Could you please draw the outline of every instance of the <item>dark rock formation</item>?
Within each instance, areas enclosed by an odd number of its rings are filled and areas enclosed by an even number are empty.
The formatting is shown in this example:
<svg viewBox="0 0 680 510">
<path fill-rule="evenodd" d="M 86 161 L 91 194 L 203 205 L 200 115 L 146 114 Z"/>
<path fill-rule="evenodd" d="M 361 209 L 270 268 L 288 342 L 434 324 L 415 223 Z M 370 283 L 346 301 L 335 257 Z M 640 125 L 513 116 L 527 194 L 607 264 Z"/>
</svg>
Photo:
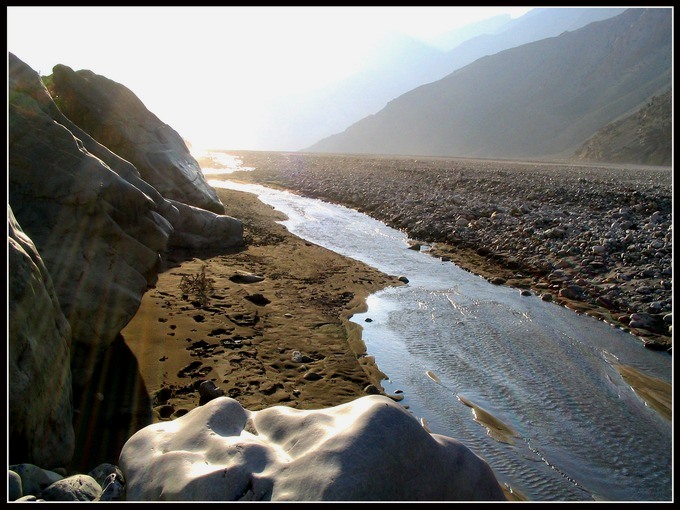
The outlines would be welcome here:
<svg viewBox="0 0 680 510">
<path fill-rule="evenodd" d="M 128 89 L 122 85 L 88 70 L 74 71 L 65 65 L 56 65 L 53 70 L 49 87 L 51 93 L 63 113 L 81 128 L 112 151 L 133 164 L 139 171 L 143 179 L 156 188 L 165 197 L 220 214 L 224 214 L 224 207 L 213 188 L 207 184 L 198 164 L 189 151 L 181 136 L 147 109 L 141 101 Z"/>
<path fill-rule="evenodd" d="M 96 357 L 106 348 L 137 311 L 142 295 L 155 278 L 159 262 L 159 253 L 165 249 L 172 227 L 156 210 L 155 203 L 139 189 L 122 178 L 101 160 L 88 152 L 79 138 L 49 115 L 49 97 L 38 76 L 17 59 L 10 61 L 9 142 L 9 201 L 19 223 L 35 244 L 52 278 L 60 305 L 71 326 L 72 334 L 72 370 L 75 384 L 82 384 L 90 378 L 93 363 L 89 355 Z M 87 356 L 73 356 L 81 347 L 89 351 Z"/>
<path fill-rule="evenodd" d="M 130 411 L 136 404 L 118 406 L 126 420 L 112 418 L 97 430 L 114 438 L 92 436 L 91 423 L 100 423 L 76 412 L 90 409 L 96 396 L 89 386 L 108 386 L 98 371 L 102 360 L 108 359 L 121 330 L 137 312 L 143 294 L 155 280 L 162 254 L 171 246 L 194 248 L 242 246 L 243 227 L 239 220 L 183 203 L 182 199 L 169 201 L 141 176 L 137 168 L 86 133 L 59 110 L 37 73 L 12 54 L 8 54 L 8 149 L 8 218 L 9 288 L 9 420 L 10 454 L 12 462 L 31 462 L 50 467 L 66 466 L 76 458 L 83 462 L 96 457 L 93 447 L 114 442 L 118 451 L 131 432 L 145 425 L 152 408 Z M 174 192 L 196 198 L 215 194 L 200 177 L 195 188 L 186 183 Z M 128 361 L 106 373 L 124 375 L 132 381 L 136 369 Z M 131 120 L 151 114 L 145 109 L 138 115 L 128 112 Z M 209 199 L 204 201 L 214 209 L 224 210 Z M 78 444 L 84 437 L 97 443 Z M 106 402 L 118 402 L 107 392 Z"/>
<path fill-rule="evenodd" d="M 53 467 L 64 465 L 73 453 L 74 445 L 74 432 L 72 422 L 72 394 L 69 349 L 71 338 L 71 328 L 62 312 L 49 274 L 33 243 L 21 229 L 9 207 L 8 210 L 8 264 L 9 274 L 8 313 L 11 318 L 9 322 L 8 379 L 11 389 L 8 393 L 9 459 L 30 459 L 44 466 Z"/>
</svg>

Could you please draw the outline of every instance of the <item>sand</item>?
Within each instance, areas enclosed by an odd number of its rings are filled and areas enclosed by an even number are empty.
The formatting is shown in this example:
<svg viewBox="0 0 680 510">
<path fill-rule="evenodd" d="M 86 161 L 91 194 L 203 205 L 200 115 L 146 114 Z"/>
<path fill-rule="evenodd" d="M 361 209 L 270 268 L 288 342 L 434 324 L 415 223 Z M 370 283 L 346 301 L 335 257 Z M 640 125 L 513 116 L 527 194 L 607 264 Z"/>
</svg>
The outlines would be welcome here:
<svg viewBox="0 0 680 510">
<path fill-rule="evenodd" d="M 138 313 L 121 333 L 137 361 L 141 376 L 154 408 L 154 422 L 178 417 L 201 403 L 198 387 L 202 381 L 210 381 L 226 395 L 235 398 L 247 409 L 257 410 L 274 405 L 284 405 L 301 409 L 314 409 L 342 404 L 381 388 L 380 381 L 385 377 L 366 353 L 359 326 L 348 321 L 352 314 L 365 309 L 365 297 L 381 288 L 402 284 L 396 276 L 386 275 L 358 261 L 344 257 L 292 235 L 277 220 L 283 219 L 282 214 L 260 202 L 254 194 L 219 189 L 218 193 L 229 214 L 244 221 L 245 247 L 223 253 L 188 253 L 177 251 L 168 254 L 156 285 L 145 294 Z M 209 288 L 203 300 L 194 292 L 185 293 L 180 287 L 183 278 L 200 279 L 203 274 Z"/>
</svg>

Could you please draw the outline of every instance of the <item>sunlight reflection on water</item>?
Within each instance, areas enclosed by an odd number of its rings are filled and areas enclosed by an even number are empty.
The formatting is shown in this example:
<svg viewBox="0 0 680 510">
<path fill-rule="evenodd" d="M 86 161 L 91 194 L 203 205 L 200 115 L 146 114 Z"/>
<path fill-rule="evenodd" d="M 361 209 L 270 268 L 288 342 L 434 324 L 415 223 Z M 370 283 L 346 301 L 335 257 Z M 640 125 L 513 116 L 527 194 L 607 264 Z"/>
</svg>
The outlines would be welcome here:
<svg viewBox="0 0 680 510">
<path fill-rule="evenodd" d="M 213 151 L 197 154 L 197 159 L 200 159 L 202 163 L 201 168 L 205 176 L 224 175 L 230 174 L 237 171 L 251 171 L 255 168 L 242 166 L 242 160 L 240 157 L 225 153 Z"/>
</svg>

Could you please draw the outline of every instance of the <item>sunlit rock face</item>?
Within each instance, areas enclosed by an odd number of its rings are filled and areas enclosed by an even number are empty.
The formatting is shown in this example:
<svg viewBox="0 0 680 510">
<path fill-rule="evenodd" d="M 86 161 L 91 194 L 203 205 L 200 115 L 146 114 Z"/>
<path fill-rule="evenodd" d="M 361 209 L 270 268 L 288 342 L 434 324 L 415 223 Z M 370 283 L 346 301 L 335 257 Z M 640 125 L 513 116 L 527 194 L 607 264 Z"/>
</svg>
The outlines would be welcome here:
<svg viewBox="0 0 680 510">
<path fill-rule="evenodd" d="M 235 400 L 228 397 L 219 397 L 175 420 L 151 425 L 139 431 L 128 440 L 121 453 L 119 464 L 127 482 L 127 499 L 141 501 L 224 501 L 247 500 L 296 501 L 501 501 L 506 499 L 489 465 L 461 443 L 449 437 L 428 433 L 409 412 L 386 396 L 371 395 L 332 408 L 317 410 L 301 410 L 280 406 L 253 412 L 245 409 Z"/>
<path fill-rule="evenodd" d="M 50 118 L 67 128 L 89 153 L 100 159 L 110 168 L 120 176 L 152 199 L 156 205 L 159 213 L 171 221 L 178 213 L 170 203 L 152 186 L 142 179 L 136 167 L 101 144 L 62 114 L 35 71 L 28 66 L 13 54 L 9 52 L 8 57 L 10 71 L 9 77 L 13 100 L 21 100 L 32 103 Z"/>
<path fill-rule="evenodd" d="M 161 252 L 166 248 L 172 227 L 160 213 L 155 202 L 139 188 L 123 178 L 100 159 L 88 151 L 83 142 L 60 122 L 60 117 L 51 115 L 56 109 L 38 75 L 14 56 L 9 63 L 9 127 L 8 148 L 9 203 L 20 225 L 36 246 L 52 279 L 60 306 L 71 327 L 72 337 L 72 373 L 74 384 L 82 384 L 90 378 L 92 368 L 99 353 L 109 345 L 137 311 L 143 294 L 156 277 Z M 135 173 L 129 168 L 131 179 Z"/>
<path fill-rule="evenodd" d="M 33 243 L 23 231 L 8 206 L 8 314 L 10 318 L 8 326 L 8 345 L 7 376 L 10 389 L 8 393 L 8 463 L 29 462 L 48 467 L 65 466 L 73 453 L 74 441 L 70 356 L 71 329 L 62 312 L 49 274 Z"/>
<path fill-rule="evenodd" d="M 115 153 L 133 164 L 139 171 L 142 177 L 165 197 L 220 214 L 224 214 L 224 207 L 213 188 L 208 185 L 197 162 L 190 153 L 185 143 L 179 134 L 147 109 L 134 93 L 122 85 L 88 70 L 74 71 L 63 64 L 54 67 L 49 88 L 59 107 L 65 115 L 99 142 Z"/>
</svg>

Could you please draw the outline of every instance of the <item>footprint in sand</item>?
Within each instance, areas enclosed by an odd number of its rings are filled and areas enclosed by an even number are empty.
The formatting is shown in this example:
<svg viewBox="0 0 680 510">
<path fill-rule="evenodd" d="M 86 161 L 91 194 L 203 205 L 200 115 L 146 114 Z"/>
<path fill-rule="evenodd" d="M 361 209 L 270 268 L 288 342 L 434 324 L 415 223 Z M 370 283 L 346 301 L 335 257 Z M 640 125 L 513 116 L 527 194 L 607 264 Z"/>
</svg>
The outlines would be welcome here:
<svg viewBox="0 0 680 510">
<path fill-rule="evenodd" d="M 259 306 L 265 306 L 271 302 L 270 300 L 261 294 L 251 294 L 253 295 L 248 295 L 243 298 Z"/>
</svg>

